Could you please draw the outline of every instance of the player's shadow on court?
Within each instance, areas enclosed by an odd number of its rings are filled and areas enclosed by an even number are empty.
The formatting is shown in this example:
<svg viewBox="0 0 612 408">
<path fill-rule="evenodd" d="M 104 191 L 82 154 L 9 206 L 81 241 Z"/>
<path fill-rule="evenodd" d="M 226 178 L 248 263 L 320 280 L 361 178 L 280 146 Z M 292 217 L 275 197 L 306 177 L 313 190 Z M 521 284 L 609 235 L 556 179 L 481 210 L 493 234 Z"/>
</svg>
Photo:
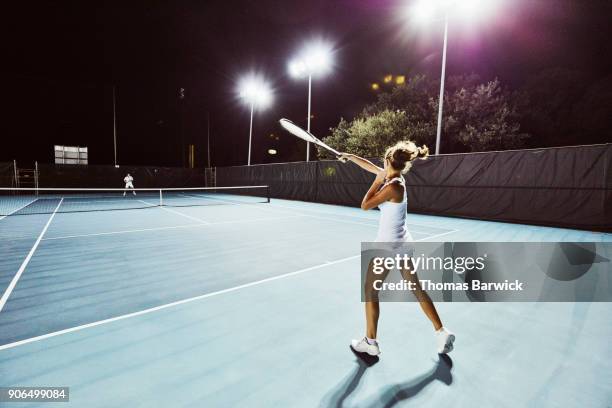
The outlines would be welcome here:
<svg viewBox="0 0 612 408">
<path fill-rule="evenodd" d="M 447 355 L 439 355 L 439 360 L 429 373 L 424 374 L 410 381 L 391 386 L 383 392 L 379 399 L 374 403 L 365 406 L 375 407 L 390 408 L 402 401 L 407 400 L 415 396 L 431 383 L 437 380 L 447 385 L 451 385 L 453 380 L 451 371 L 453 364 L 452 359 Z"/>
<path fill-rule="evenodd" d="M 341 383 L 321 402 L 320 407 L 334 407 L 339 408 L 343 407 L 345 401 L 357 388 L 367 368 L 379 362 L 379 357 L 375 356 L 371 356 L 365 353 L 359 353 L 350 348 L 356 358 L 355 360 L 357 365 L 351 374 L 347 376 L 345 380 Z"/>
<path fill-rule="evenodd" d="M 439 355 L 439 359 L 435 366 L 427 373 L 405 383 L 395 384 L 384 389 L 380 395 L 376 397 L 374 401 L 356 404 L 359 406 L 390 408 L 402 401 L 407 400 L 415 396 L 420 392 L 428 385 L 436 381 L 440 381 L 447 385 L 451 385 L 453 380 L 451 371 L 453 366 L 452 359 L 447 355 Z M 357 366 L 351 375 L 347 376 L 345 380 L 337 386 L 333 392 L 321 402 L 321 407 L 332 407 L 339 408 L 343 407 L 346 400 L 357 388 L 367 368 L 370 367 L 378 362 L 378 357 L 372 357 L 367 355 L 363 355 L 353 352 L 357 357 Z"/>
</svg>

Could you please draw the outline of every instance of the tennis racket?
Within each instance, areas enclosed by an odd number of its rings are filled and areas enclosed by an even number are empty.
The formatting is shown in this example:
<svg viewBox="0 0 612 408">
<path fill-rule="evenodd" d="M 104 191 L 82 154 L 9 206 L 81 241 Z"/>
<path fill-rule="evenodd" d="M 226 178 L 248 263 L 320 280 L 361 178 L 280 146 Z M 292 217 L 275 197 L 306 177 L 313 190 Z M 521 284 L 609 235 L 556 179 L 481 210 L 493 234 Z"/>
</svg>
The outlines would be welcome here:
<svg viewBox="0 0 612 408">
<path fill-rule="evenodd" d="M 337 156 L 341 156 L 341 153 L 326 144 L 309 132 L 301 128 L 295 124 L 290 120 L 283 118 L 278 121 L 282 127 L 290 133 L 306 141 L 317 145 L 326 149 L 331 152 Z"/>
</svg>

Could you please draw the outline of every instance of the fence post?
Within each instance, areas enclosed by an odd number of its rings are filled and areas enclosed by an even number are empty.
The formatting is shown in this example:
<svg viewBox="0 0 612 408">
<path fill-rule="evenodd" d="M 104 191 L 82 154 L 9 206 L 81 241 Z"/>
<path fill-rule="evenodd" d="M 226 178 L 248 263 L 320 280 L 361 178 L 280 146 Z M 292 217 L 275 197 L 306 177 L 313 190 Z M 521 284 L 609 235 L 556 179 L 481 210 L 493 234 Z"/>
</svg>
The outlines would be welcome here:
<svg viewBox="0 0 612 408">
<path fill-rule="evenodd" d="M 315 174 L 315 189 L 314 202 L 318 202 L 319 179 L 319 165 L 320 161 L 318 160 L 314 162 L 315 164 L 315 170 L 314 168 Z"/>
</svg>

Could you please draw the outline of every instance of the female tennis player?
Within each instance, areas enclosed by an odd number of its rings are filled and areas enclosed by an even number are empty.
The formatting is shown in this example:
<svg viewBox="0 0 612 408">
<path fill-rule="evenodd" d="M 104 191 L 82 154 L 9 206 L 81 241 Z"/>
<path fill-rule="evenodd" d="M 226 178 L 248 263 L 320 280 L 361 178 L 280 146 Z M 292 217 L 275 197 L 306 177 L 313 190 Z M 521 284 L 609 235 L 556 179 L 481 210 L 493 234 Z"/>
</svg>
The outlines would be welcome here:
<svg viewBox="0 0 612 408">
<path fill-rule="evenodd" d="M 402 175 L 410 169 L 414 160 L 428 157 L 428 150 L 426 146 L 418 147 L 412 141 L 402 141 L 387 149 L 384 158 L 384 168 L 380 168 L 369 161 L 356 155 L 344 153 L 339 156 L 340 161 L 351 161 L 365 170 L 375 174 L 376 178 L 364 197 L 361 206 L 365 211 L 378 207 L 380 211 L 380 219 L 376 242 L 408 242 L 413 240 L 406 227 L 407 199 L 405 181 Z M 405 277 L 416 283 L 415 295 L 422 309 L 433 325 L 435 331 L 438 353 L 445 354 L 452 351 L 455 335 L 444 327 L 433 303 L 428 295 L 421 288 L 415 274 L 410 274 L 410 270 L 401 272 Z M 366 297 L 365 307 L 366 327 L 366 336 L 359 340 L 352 340 L 351 346 L 356 352 L 365 353 L 374 356 L 380 354 L 380 348 L 377 339 L 377 328 L 380 311 L 378 298 L 375 293 L 373 297 Z M 371 275 L 371 269 L 368 274 Z"/>
</svg>

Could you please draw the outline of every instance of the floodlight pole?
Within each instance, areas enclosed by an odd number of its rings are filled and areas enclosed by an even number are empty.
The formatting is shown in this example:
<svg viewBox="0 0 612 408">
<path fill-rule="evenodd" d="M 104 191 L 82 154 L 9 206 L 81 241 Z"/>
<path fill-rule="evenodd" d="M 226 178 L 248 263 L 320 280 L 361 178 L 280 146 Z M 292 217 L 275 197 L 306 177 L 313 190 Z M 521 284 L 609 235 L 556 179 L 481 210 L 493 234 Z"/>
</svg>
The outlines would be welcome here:
<svg viewBox="0 0 612 408">
<path fill-rule="evenodd" d="M 445 16 L 444 34 L 443 45 L 442 64 L 441 73 L 441 79 L 439 101 L 438 118 L 437 125 L 436 144 L 435 153 L 437 156 L 440 152 L 441 135 L 442 125 L 443 106 L 444 88 L 445 80 L 446 60 L 447 48 L 448 26 L 448 14 L 446 11 Z"/>
<path fill-rule="evenodd" d="M 309 74 L 308 81 L 308 109 L 307 126 L 307 130 L 310 134 L 311 109 L 311 98 L 312 80 L 312 76 L 313 75 Z M 307 141 L 306 155 L 306 159 L 307 163 L 309 160 L 310 144 L 311 143 Z"/>
<path fill-rule="evenodd" d="M 116 88 L 114 84 L 113 86 L 113 127 L 114 149 L 114 162 L 115 168 L 117 165 L 117 139 L 116 118 Z"/>
<path fill-rule="evenodd" d="M 248 151 L 248 164 L 246 165 L 250 166 L 251 164 L 251 149 L 252 137 L 253 125 L 254 105 L 254 101 L 251 102 L 250 121 L 249 144 Z"/>
<path fill-rule="evenodd" d="M 210 152 L 210 114 L 208 110 L 207 115 L 207 162 L 208 166 L 206 167 L 210 168 L 211 167 Z"/>
</svg>

